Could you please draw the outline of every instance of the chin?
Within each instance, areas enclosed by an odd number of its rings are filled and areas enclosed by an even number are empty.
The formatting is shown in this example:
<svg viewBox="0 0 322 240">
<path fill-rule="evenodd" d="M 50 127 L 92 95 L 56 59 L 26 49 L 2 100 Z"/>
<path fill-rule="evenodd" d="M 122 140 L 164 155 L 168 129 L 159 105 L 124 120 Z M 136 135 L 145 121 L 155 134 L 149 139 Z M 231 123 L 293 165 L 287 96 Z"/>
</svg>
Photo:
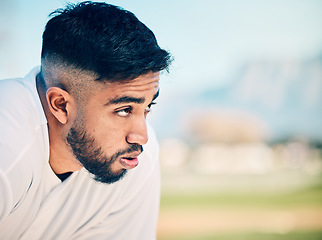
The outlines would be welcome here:
<svg viewBox="0 0 322 240">
<path fill-rule="evenodd" d="M 128 171 L 124 169 L 117 173 L 109 173 L 102 175 L 104 174 L 93 174 L 92 172 L 93 178 L 94 180 L 101 183 L 107 184 L 111 184 L 121 180 L 122 179 L 123 179 L 127 172 Z"/>
</svg>

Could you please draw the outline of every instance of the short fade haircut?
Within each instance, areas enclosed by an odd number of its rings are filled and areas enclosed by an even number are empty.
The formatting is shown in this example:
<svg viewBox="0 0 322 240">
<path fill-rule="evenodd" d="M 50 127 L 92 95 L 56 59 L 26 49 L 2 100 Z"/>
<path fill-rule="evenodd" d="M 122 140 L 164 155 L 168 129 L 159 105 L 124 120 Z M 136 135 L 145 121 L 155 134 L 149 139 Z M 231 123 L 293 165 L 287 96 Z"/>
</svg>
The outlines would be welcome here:
<svg viewBox="0 0 322 240">
<path fill-rule="evenodd" d="M 117 6 L 111 5 L 106 3 L 86 1 L 76 4 L 69 4 L 63 9 L 58 9 L 49 15 L 53 17 L 48 21 L 43 34 L 42 59 L 58 60 L 69 66 L 94 72 L 99 76 L 98 80 L 118 81 L 128 79 L 133 79 L 143 74 L 150 72 L 158 72 L 163 70 L 167 70 L 171 62 L 171 57 L 168 52 L 160 48 L 152 31 L 146 26 L 132 13 Z"/>
</svg>

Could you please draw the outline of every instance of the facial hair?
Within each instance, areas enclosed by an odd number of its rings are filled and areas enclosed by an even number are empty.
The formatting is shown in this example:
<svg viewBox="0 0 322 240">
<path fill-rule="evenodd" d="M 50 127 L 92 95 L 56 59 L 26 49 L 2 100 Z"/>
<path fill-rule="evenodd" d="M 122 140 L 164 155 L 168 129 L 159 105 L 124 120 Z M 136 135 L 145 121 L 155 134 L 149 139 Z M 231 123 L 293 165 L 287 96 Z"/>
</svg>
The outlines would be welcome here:
<svg viewBox="0 0 322 240">
<path fill-rule="evenodd" d="M 73 127 L 70 130 L 66 139 L 72 150 L 76 158 L 87 171 L 93 175 L 94 180 L 103 183 L 110 184 L 120 180 L 124 177 L 127 171 L 126 169 L 123 169 L 118 172 L 112 172 L 111 166 L 118 158 L 124 154 L 128 154 L 134 152 L 142 152 L 143 150 L 142 146 L 138 144 L 130 144 L 128 148 L 124 150 L 120 150 L 109 157 L 105 154 L 95 140 L 96 139 L 84 130 Z"/>
</svg>

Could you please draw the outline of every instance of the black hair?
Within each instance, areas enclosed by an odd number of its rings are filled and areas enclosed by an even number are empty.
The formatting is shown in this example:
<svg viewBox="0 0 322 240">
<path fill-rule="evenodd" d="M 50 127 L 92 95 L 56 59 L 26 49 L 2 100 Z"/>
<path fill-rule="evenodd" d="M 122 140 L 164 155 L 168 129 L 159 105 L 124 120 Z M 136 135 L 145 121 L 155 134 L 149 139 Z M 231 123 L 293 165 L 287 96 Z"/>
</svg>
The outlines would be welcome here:
<svg viewBox="0 0 322 240">
<path fill-rule="evenodd" d="M 132 79 L 149 72 L 157 72 L 163 70 L 167 70 L 171 62 L 171 57 L 168 52 L 160 48 L 152 31 L 146 26 L 132 13 L 119 7 L 105 3 L 88 1 L 75 4 L 69 4 L 63 9 L 59 9 L 50 14 L 51 18 L 46 25 L 43 35 L 43 43 L 41 55 L 43 59 L 53 59 L 61 61 L 65 64 L 73 66 L 82 70 L 87 70 L 95 72 L 99 77 L 99 79 L 106 79 L 110 81 L 115 81 L 125 79 Z"/>
</svg>

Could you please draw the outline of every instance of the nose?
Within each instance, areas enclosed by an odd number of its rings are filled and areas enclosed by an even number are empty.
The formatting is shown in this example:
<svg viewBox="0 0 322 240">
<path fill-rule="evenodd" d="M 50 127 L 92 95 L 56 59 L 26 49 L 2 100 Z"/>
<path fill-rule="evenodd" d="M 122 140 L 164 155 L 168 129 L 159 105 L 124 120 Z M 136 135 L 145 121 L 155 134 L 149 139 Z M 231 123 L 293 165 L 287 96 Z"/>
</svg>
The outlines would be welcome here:
<svg viewBox="0 0 322 240">
<path fill-rule="evenodd" d="M 127 135 L 126 140 L 128 143 L 133 144 L 145 145 L 148 141 L 147 125 L 146 122 L 145 117 L 144 119 L 136 121 L 133 123 L 132 127 Z"/>
</svg>

